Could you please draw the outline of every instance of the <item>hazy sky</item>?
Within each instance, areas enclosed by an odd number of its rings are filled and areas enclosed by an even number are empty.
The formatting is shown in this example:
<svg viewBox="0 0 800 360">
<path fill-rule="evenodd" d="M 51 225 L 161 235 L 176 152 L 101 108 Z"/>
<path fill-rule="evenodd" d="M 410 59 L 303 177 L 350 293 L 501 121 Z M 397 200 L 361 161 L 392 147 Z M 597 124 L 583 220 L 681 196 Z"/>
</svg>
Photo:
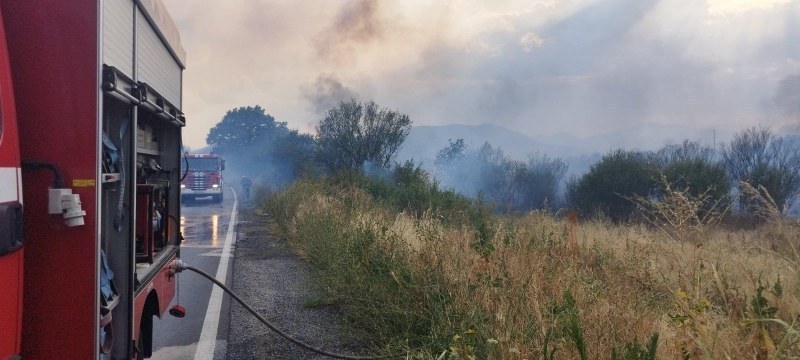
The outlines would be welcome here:
<svg viewBox="0 0 800 360">
<path fill-rule="evenodd" d="M 408 113 L 416 125 L 495 123 L 536 137 L 564 131 L 581 137 L 611 131 L 646 122 L 721 128 L 765 124 L 777 129 L 800 121 L 800 0 L 447 0 L 431 1 L 409 0 L 291 0 L 163 0 L 181 31 L 188 58 L 184 80 L 184 111 L 188 117 L 184 143 L 195 148 L 205 145 L 205 134 L 231 108 L 259 104 L 278 120 L 304 132 L 311 132 L 325 110 L 344 98 L 355 97 Z"/>
</svg>

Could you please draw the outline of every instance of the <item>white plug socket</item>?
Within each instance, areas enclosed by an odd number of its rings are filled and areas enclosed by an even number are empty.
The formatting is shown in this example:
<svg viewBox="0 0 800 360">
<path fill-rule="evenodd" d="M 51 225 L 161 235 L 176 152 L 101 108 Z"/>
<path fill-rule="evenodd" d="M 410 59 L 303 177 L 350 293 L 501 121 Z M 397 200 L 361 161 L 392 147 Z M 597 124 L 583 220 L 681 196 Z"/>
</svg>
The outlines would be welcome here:
<svg viewBox="0 0 800 360">
<path fill-rule="evenodd" d="M 67 226 L 71 227 L 84 225 L 84 217 L 87 213 L 81 209 L 81 205 L 80 196 L 77 194 L 73 194 L 71 189 L 52 189 L 48 189 L 48 214 L 59 214 L 63 215 L 64 220 Z"/>
<path fill-rule="evenodd" d="M 69 189 L 55 189 L 52 188 L 48 189 L 49 194 L 48 199 L 48 214 L 63 214 L 63 206 L 62 204 L 64 196 L 71 195 L 73 190 Z"/>
<path fill-rule="evenodd" d="M 80 198 L 78 194 L 70 194 L 63 197 L 62 205 L 64 209 L 63 216 L 68 227 L 80 226 L 84 225 L 84 217 L 86 214 L 86 212 L 82 210 L 81 205 Z"/>
</svg>

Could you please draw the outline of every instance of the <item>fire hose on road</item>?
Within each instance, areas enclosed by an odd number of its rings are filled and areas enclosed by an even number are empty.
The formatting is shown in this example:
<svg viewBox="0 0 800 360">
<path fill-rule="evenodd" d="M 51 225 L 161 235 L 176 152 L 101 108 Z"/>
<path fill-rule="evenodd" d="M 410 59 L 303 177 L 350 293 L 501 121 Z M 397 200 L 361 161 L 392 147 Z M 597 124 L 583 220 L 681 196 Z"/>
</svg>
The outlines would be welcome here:
<svg viewBox="0 0 800 360">
<path fill-rule="evenodd" d="M 398 358 L 405 357 L 405 354 L 400 354 L 380 356 L 352 356 L 332 353 L 312 346 L 300 340 L 294 338 L 290 335 L 284 332 L 271 323 L 263 316 L 256 311 L 223 283 L 211 275 L 197 268 L 190 266 L 181 260 L 176 260 L 174 267 L 176 273 L 187 270 L 194 272 L 206 278 L 218 286 L 228 294 L 261 322 L 277 334 L 295 344 L 303 348 L 322 355 L 337 359 L 352 360 L 372 360 Z"/>
</svg>

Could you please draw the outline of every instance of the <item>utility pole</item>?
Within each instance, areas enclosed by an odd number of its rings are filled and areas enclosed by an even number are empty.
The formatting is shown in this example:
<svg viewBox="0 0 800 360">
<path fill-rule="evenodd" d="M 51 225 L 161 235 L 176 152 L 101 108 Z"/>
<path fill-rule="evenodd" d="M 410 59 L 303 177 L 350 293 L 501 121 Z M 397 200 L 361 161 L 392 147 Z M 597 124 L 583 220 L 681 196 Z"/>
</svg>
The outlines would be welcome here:
<svg viewBox="0 0 800 360">
<path fill-rule="evenodd" d="M 713 148 L 716 153 L 716 130 L 714 129 L 712 129 L 713 144 Z"/>
</svg>

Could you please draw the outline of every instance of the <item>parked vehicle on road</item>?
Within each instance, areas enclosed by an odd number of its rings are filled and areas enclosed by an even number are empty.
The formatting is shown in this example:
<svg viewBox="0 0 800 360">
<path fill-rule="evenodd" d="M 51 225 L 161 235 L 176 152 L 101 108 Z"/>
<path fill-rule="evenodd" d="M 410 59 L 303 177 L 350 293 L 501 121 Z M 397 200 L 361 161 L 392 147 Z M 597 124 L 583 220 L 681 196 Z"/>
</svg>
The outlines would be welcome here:
<svg viewBox="0 0 800 360">
<path fill-rule="evenodd" d="M 208 154 L 184 154 L 185 176 L 181 184 L 181 197 L 184 202 L 190 199 L 196 199 L 204 197 L 211 197 L 212 201 L 219 203 L 223 200 L 223 172 L 225 168 L 225 161 L 217 154 L 210 153 Z"/>
</svg>

